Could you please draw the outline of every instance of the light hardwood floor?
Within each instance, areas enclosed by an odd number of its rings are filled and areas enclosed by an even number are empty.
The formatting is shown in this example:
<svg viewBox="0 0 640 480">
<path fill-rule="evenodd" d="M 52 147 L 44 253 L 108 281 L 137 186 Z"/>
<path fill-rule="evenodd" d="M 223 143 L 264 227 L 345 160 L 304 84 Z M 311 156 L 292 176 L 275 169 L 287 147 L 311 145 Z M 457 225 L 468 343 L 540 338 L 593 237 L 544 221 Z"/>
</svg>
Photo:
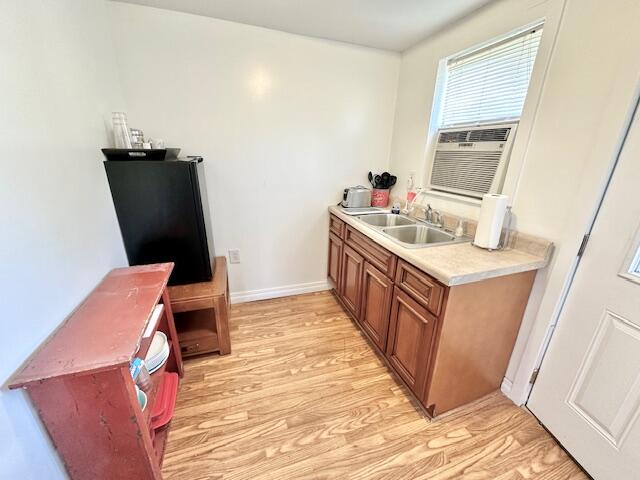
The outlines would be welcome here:
<svg viewBox="0 0 640 480">
<path fill-rule="evenodd" d="M 412 402 L 403 388 L 369 346 L 362 335 L 329 292 L 235 305 L 231 309 L 232 354 L 224 357 L 213 355 L 187 361 L 165 456 L 163 474 L 168 479 L 467 479 L 518 480 L 522 479 L 575 480 L 587 478 L 529 413 L 515 406 L 498 392 L 432 421 L 428 420 Z"/>
</svg>

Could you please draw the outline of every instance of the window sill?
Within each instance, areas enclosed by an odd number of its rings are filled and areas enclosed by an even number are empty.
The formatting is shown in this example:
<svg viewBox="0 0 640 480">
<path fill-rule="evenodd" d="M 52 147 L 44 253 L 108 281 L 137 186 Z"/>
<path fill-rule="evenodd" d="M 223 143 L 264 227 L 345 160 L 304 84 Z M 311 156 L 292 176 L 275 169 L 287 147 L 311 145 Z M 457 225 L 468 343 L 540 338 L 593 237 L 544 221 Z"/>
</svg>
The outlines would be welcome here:
<svg viewBox="0 0 640 480">
<path fill-rule="evenodd" d="M 483 200 L 443 192 L 432 190 L 423 190 L 421 195 L 446 199 L 460 203 L 480 207 Z"/>
<path fill-rule="evenodd" d="M 637 284 L 640 284 L 640 275 L 636 274 L 637 273 L 626 272 L 622 272 L 618 274 L 621 278 L 622 278 Z"/>
</svg>

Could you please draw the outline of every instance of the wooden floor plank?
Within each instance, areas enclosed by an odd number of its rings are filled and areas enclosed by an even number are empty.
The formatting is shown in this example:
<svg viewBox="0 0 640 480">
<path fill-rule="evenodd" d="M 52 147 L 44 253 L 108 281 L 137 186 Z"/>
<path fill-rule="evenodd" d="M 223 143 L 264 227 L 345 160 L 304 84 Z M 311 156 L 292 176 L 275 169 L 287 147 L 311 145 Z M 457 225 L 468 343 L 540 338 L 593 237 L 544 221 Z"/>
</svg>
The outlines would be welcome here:
<svg viewBox="0 0 640 480">
<path fill-rule="evenodd" d="M 188 360 L 168 441 L 162 473 L 166 479 L 402 479 L 581 480 L 587 478 L 529 413 L 517 407 L 498 392 L 432 421 L 426 418 L 400 382 L 393 376 L 331 294 L 319 293 L 234 305 L 231 309 L 232 354 L 225 356 L 207 356 Z"/>
</svg>

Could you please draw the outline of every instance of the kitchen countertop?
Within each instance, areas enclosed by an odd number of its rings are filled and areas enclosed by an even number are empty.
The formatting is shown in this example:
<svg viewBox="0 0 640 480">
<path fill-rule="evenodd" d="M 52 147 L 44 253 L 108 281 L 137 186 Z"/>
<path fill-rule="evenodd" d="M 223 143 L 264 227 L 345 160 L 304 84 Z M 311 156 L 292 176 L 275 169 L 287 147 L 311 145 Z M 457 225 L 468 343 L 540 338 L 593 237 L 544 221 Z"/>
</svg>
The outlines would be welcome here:
<svg viewBox="0 0 640 480">
<path fill-rule="evenodd" d="M 524 246 L 535 244 L 535 248 L 509 248 L 501 250 L 488 251 L 474 246 L 470 243 L 462 243 L 432 246 L 421 248 L 406 248 L 396 243 L 384 235 L 374 227 L 368 225 L 354 217 L 344 213 L 340 207 L 331 206 L 328 211 L 391 252 L 448 286 L 459 285 L 496 277 L 544 268 L 548 263 L 553 243 L 538 239 L 519 242 Z"/>
</svg>

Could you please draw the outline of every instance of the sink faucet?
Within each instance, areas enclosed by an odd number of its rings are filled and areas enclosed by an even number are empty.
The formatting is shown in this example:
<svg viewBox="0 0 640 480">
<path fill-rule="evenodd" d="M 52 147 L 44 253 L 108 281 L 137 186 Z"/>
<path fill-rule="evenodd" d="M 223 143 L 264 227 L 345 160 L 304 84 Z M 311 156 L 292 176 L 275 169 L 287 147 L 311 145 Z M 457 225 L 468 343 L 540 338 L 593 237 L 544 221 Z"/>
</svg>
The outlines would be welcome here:
<svg viewBox="0 0 640 480">
<path fill-rule="evenodd" d="M 427 208 L 425 210 L 425 221 L 431 224 L 433 215 L 433 210 L 430 204 L 427 204 Z"/>
<path fill-rule="evenodd" d="M 424 217 L 425 222 L 432 225 L 436 227 L 443 227 L 442 219 L 442 215 L 440 211 L 432 209 L 431 205 L 427 204 L 425 211 L 425 219 Z"/>
<path fill-rule="evenodd" d="M 435 221 L 432 222 L 435 226 L 440 227 L 444 226 L 443 225 L 443 221 L 441 212 L 437 210 L 435 210 L 432 215 L 435 217 Z"/>
</svg>

